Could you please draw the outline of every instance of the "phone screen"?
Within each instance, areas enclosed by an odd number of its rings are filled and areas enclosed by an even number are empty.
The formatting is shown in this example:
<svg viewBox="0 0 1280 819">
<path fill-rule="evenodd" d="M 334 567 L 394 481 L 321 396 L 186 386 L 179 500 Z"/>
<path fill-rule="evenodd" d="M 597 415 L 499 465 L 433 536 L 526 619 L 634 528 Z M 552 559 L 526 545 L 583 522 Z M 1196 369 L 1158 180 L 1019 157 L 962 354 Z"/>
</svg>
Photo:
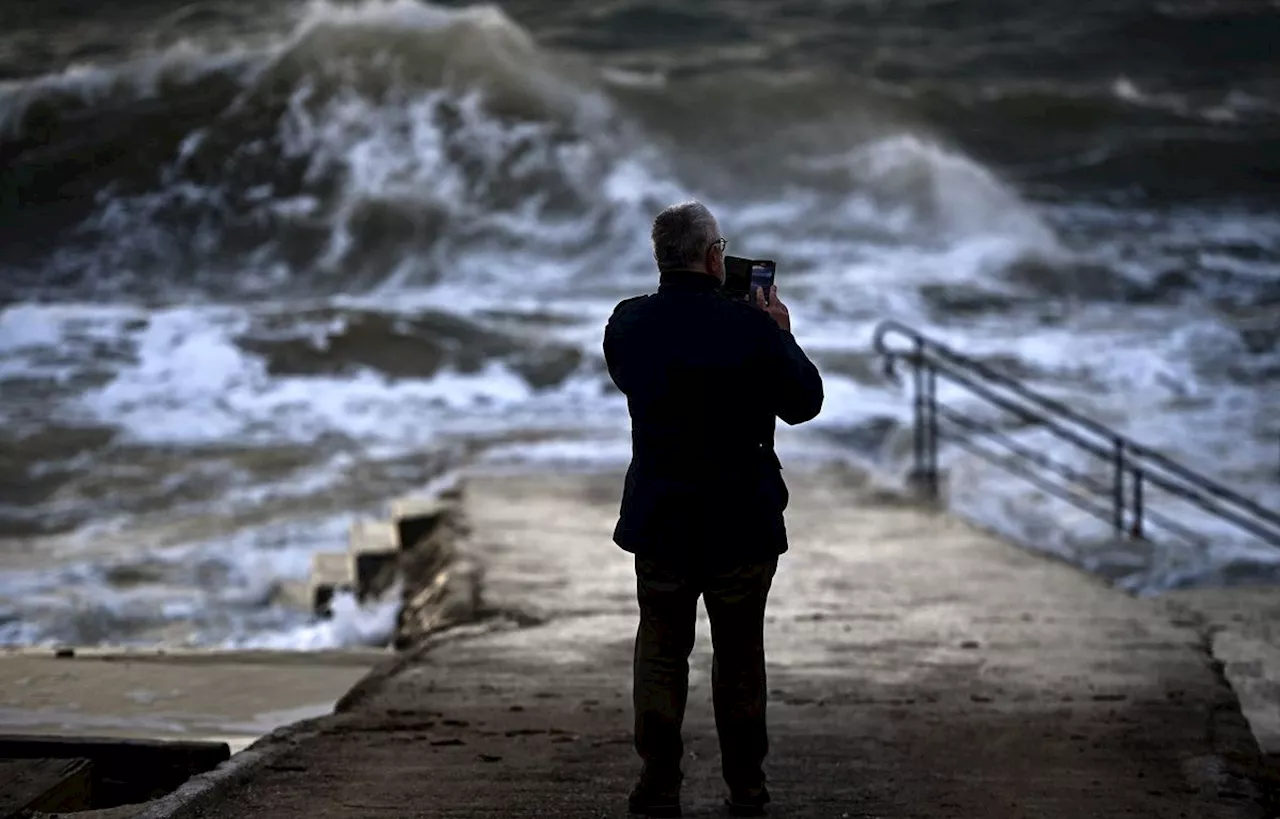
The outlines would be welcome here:
<svg viewBox="0 0 1280 819">
<path fill-rule="evenodd" d="M 754 260 L 751 265 L 750 284 L 751 290 L 750 295 L 751 299 L 755 300 L 755 291 L 759 289 L 763 290 L 766 302 L 769 298 L 769 292 L 775 281 L 776 265 L 773 260 Z"/>
</svg>

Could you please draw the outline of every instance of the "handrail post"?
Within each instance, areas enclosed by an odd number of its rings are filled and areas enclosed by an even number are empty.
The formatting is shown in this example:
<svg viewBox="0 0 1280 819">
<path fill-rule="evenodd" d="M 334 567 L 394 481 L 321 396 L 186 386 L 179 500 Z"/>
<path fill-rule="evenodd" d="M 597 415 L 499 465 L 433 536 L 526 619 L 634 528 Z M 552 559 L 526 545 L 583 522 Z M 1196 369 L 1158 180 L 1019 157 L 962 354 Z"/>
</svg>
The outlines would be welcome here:
<svg viewBox="0 0 1280 819">
<path fill-rule="evenodd" d="M 925 437 L 926 429 L 925 408 L 924 361 L 923 340 L 917 339 L 915 345 L 915 353 L 912 359 L 912 365 L 914 392 L 914 416 L 913 439 L 914 473 L 917 481 L 925 475 Z"/>
<path fill-rule="evenodd" d="M 1113 469 L 1113 527 L 1117 535 L 1123 535 L 1125 530 L 1124 466 L 1125 462 L 1125 440 L 1117 436 L 1114 440 Z"/>
<path fill-rule="evenodd" d="M 926 408 L 928 415 L 928 444 L 927 480 L 930 493 L 935 498 L 939 493 L 938 442 L 937 371 L 931 365 L 928 369 L 925 383 L 927 388 Z"/>
<path fill-rule="evenodd" d="M 1133 470 L 1132 507 L 1133 518 L 1129 534 L 1132 539 L 1144 539 L 1143 491 L 1144 479 L 1144 472 L 1140 467 Z"/>
</svg>

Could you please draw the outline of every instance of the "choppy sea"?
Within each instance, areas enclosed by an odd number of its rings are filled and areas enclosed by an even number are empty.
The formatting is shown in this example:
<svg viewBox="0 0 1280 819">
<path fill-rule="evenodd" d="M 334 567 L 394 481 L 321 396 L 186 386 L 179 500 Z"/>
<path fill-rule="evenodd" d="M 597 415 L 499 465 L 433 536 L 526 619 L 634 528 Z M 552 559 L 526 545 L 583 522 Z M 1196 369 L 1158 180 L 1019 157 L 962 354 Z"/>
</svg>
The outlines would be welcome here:
<svg viewBox="0 0 1280 819">
<path fill-rule="evenodd" d="M 694 196 L 715 210 L 734 254 L 775 257 L 799 338 L 825 372 L 828 400 L 819 420 L 779 437 L 784 458 L 845 461 L 893 481 L 908 466 L 910 396 L 882 376 L 869 345 L 877 321 L 898 318 L 1274 508 L 1280 507 L 1280 173 L 1280 3 L 1261 0 L 1050 0 L 1044 3 L 847 0 L 515 0 L 498 6 L 387 0 L 353 2 L 116 0 L 108 3 L 15 2 L 0 7 L 0 641 L 313 647 L 372 641 L 386 634 L 391 612 L 346 607 L 324 624 L 279 602 L 279 583 L 304 576 L 311 552 L 342 547 L 350 520 L 431 479 L 434 453 L 464 444 L 490 460 L 582 466 L 626 461 L 626 408 L 602 368 L 600 330 L 614 303 L 656 284 L 646 236 L 655 211 Z M 946 448 L 954 505 L 980 522 L 1144 592 L 1195 584 L 1268 582 L 1280 577 L 1280 553 L 1186 510 L 1209 544 L 1186 555 L 1111 540 L 1106 530 L 1000 470 Z M 1058 443 L 1011 427 L 1052 454 Z"/>
</svg>

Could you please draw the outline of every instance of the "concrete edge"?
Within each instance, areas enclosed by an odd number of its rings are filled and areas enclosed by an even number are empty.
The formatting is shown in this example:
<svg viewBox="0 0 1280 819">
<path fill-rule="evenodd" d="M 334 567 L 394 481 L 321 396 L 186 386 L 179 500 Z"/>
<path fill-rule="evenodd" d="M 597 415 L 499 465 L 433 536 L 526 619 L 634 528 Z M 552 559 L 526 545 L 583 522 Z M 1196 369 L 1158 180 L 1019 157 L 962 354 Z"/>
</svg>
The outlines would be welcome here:
<svg viewBox="0 0 1280 819">
<path fill-rule="evenodd" d="M 23 647 L 0 649 L 0 663 L 10 660 L 27 659 L 46 659 L 73 664 L 78 662 L 125 663 L 144 663 L 174 665 L 250 665 L 275 666 L 349 666 L 370 665 L 390 655 L 390 648 L 355 647 L 312 651 L 284 651 L 261 649 L 232 650 L 212 649 L 127 649 L 94 646 L 90 647 L 39 648 Z"/>
<path fill-rule="evenodd" d="M 281 727 L 263 737 L 247 748 L 212 770 L 193 777 L 172 793 L 144 804 L 131 819 L 171 819 L 208 805 L 220 798 L 238 784 L 245 781 L 262 767 L 269 765 L 291 751 L 304 741 L 319 735 L 320 724 L 332 718 L 326 716 Z"/>
<path fill-rule="evenodd" d="M 336 702 L 334 714 L 346 713 L 356 709 L 373 696 L 390 680 L 407 668 L 417 663 L 421 657 L 443 642 L 484 633 L 493 629 L 496 623 L 488 622 L 481 602 L 483 569 L 469 549 L 470 526 L 465 524 L 468 516 L 466 495 L 457 502 L 458 513 L 465 523 L 461 532 L 452 543 L 452 559 L 439 570 L 437 577 L 443 577 L 439 599 L 477 601 L 466 613 L 466 620 L 445 620 L 433 631 L 423 636 L 373 668 Z M 406 590 L 406 600 L 417 594 Z"/>
<path fill-rule="evenodd" d="M 351 710 L 380 689 L 383 684 L 435 646 L 448 639 L 477 633 L 462 623 L 450 628 L 447 624 L 438 634 L 429 635 L 409 650 L 396 654 L 378 664 L 338 700 L 330 714 L 277 728 L 211 771 L 193 777 L 173 792 L 143 805 L 129 819 L 172 819 L 191 815 L 221 798 L 239 784 L 246 781 L 261 769 L 280 759 L 304 742 L 315 738 L 339 715 Z M 455 464 L 431 481 L 423 494 L 440 496 L 459 492 L 465 479 L 462 469 Z M 456 584 L 478 581 L 478 572 L 457 572 L 449 574 L 449 581 Z M 459 558 L 470 560 L 464 553 L 466 536 L 457 545 Z M 462 514 L 466 514 L 465 494 L 457 503 Z M 469 593 L 477 590 L 467 588 L 459 590 Z"/>
<path fill-rule="evenodd" d="M 1226 663 L 1218 657 L 1215 648 L 1217 634 L 1220 630 L 1205 614 L 1180 601 L 1161 600 L 1165 613 L 1174 624 L 1192 630 L 1197 636 L 1194 648 L 1203 655 L 1210 672 L 1226 695 L 1226 702 L 1213 704 L 1206 729 L 1210 736 L 1215 759 L 1211 765 L 1202 760 L 1188 760 L 1187 777 L 1202 788 L 1212 788 L 1219 792 L 1250 799 L 1260 807 L 1258 814 L 1259 819 L 1275 819 L 1280 816 L 1280 765 L 1265 752 L 1244 713 L 1241 699 L 1227 672 Z"/>
<path fill-rule="evenodd" d="M 1210 713 L 1208 729 L 1217 764 L 1204 766 L 1198 772 L 1195 765 L 1189 765 L 1188 776 L 1202 787 L 1208 786 L 1219 794 L 1250 800 L 1258 806 L 1257 819 L 1274 819 L 1280 815 L 1280 776 L 1269 768 L 1268 757 L 1261 748 L 1243 712 L 1239 696 L 1226 673 L 1225 664 L 1213 654 L 1212 637 L 1205 635 L 1201 642 L 1212 673 L 1226 693 L 1229 702 L 1215 705 Z"/>
</svg>

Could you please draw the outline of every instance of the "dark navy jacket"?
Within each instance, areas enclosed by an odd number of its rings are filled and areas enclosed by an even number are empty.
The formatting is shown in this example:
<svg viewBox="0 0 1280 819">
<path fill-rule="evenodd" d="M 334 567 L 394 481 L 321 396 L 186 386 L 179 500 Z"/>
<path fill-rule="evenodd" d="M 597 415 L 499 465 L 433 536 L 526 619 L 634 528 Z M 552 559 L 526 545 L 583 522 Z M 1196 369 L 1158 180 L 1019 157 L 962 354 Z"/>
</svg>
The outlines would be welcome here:
<svg viewBox="0 0 1280 819">
<path fill-rule="evenodd" d="M 615 308 L 604 334 L 604 355 L 612 380 L 627 397 L 631 417 L 633 450 L 613 540 L 624 549 L 642 556 L 695 561 L 724 568 L 774 557 L 788 549 L 783 513 L 789 498 L 774 449 L 775 417 L 794 425 L 814 418 L 822 408 L 823 392 L 821 376 L 791 335 L 755 306 L 721 297 L 716 279 L 701 273 L 663 273 L 658 293 L 625 300 Z"/>
</svg>

